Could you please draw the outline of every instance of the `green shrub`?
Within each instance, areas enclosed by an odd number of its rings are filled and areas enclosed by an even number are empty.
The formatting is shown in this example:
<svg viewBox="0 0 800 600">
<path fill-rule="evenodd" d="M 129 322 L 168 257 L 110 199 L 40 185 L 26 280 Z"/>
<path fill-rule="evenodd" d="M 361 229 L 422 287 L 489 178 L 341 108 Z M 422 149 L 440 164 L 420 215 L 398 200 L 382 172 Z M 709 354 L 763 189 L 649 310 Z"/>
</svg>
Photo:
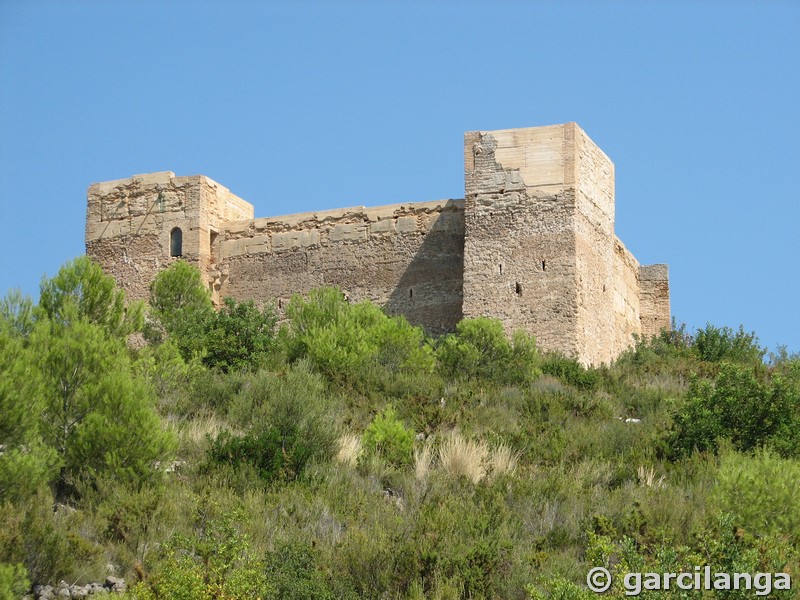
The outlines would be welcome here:
<svg viewBox="0 0 800 600">
<path fill-rule="evenodd" d="M 728 450 L 722 457 L 717 479 L 711 498 L 712 504 L 724 512 L 734 516 L 736 524 L 755 534 L 784 534 L 790 536 L 800 548 L 800 512 L 797 508 L 800 495 L 800 463 L 795 459 L 784 459 L 767 449 L 760 449 L 750 456 Z"/>
<path fill-rule="evenodd" d="M 605 567 L 612 573 L 613 586 L 603 595 L 612 598 L 626 598 L 634 594 L 638 581 L 624 577 L 629 573 L 693 573 L 696 565 L 707 565 L 713 573 L 768 573 L 791 572 L 797 560 L 797 553 L 781 538 L 755 538 L 735 526 L 729 515 L 720 515 L 718 519 L 700 530 L 691 546 L 676 546 L 667 539 L 652 545 L 643 544 L 630 537 L 620 536 L 611 528 L 601 533 L 588 531 L 583 576 L 593 567 Z M 556 599 L 587 600 L 594 595 L 580 585 L 559 575 L 544 578 L 544 583 L 527 587 L 532 600 Z M 718 597 L 723 598 L 752 598 L 758 588 L 749 591 L 744 589 L 706 593 L 701 590 L 682 592 L 679 597 L 692 598 Z M 645 596 L 655 598 L 676 598 L 674 589 L 664 591 L 646 591 Z M 770 598 L 793 598 L 795 592 L 772 588 Z"/>
<path fill-rule="evenodd" d="M 37 490 L 46 485 L 55 478 L 62 463 L 54 449 L 36 441 L 23 446 L 8 448 L 0 453 L 0 502 L 7 500 L 14 502 L 23 501 L 34 495 Z"/>
<path fill-rule="evenodd" d="M 19 563 L 7 564 L 0 562 L 0 600 L 16 600 L 29 591 L 30 583 L 27 578 L 27 573 L 23 565 Z"/>
<path fill-rule="evenodd" d="M 54 448 L 43 443 L 41 432 L 41 416 L 44 408 L 42 375 L 36 364 L 35 356 L 23 339 L 19 339 L 10 324 L 0 318 L 0 415 L 0 443 L 3 447 L 0 451 L 0 500 L 23 501 L 32 495 L 36 490 L 54 479 L 62 462 Z"/>
<path fill-rule="evenodd" d="M 224 298 L 224 304 L 208 324 L 208 328 L 205 334 L 205 354 L 202 361 L 210 368 L 217 368 L 225 372 L 233 370 L 253 369 L 265 363 L 273 345 L 276 316 L 270 306 L 259 310 L 252 301 L 238 303 L 231 298 Z"/>
<path fill-rule="evenodd" d="M 31 580 L 36 583 L 55 583 L 62 579 L 75 579 L 99 574 L 100 570 L 98 563 L 102 561 L 103 549 L 86 536 L 85 519 L 81 512 L 62 505 L 54 508 L 54 502 L 49 490 L 41 489 L 22 506 L 10 504 L 0 505 L 0 563 L 20 563 L 24 565 Z"/>
<path fill-rule="evenodd" d="M 276 316 L 271 307 L 258 308 L 253 301 L 237 302 L 231 298 L 225 298 L 218 312 L 214 311 L 210 296 L 198 268 L 184 261 L 177 261 L 158 274 L 151 285 L 150 302 L 154 319 L 149 325 L 145 335 L 151 342 L 158 343 L 163 341 L 164 333 L 168 334 L 186 360 L 199 357 L 207 367 L 219 369 L 224 372 L 246 369 L 255 369 L 264 364 L 274 342 L 274 331 Z"/>
<path fill-rule="evenodd" d="M 442 372 L 449 377 L 468 377 L 494 381 L 500 383 L 519 383 L 536 379 L 541 373 L 537 367 L 539 359 L 534 339 L 521 331 L 515 332 L 511 341 L 507 338 L 502 324 L 499 320 L 485 317 L 460 320 L 456 328 L 456 333 L 445 336 L 441 341 L 436 353 Z"/>
<path fill-rule="evenodd" d="M 153 342 L 162 341 L 164 331 L 172 337 L 185 359 L 189 360 L 195 355 L 203 355 L 205 340 L 205 334 L 214 315 L 213 307 L 207 287 L 198 268 L 182 260 L 173 263 L 166 269 L 158 273 L 150 286 L 150 304 L 155 321 L 146 329 L 146 337 Z"/>
<path fill-rule="evenodd" d="M 275 550 L 268 553 L 266 557 L 266 576 L 275 591 L 266 598 L 280 600 L 332 600 L 339 597 L 333 593 L 319 568 L 317 554 L 310 545 L 297 540 L 289 543 L 282 544 Z"/>
<path fill-rule="evenodd" d="M 310 372 L 307 363 L 300 362 L 282 376 L 265 371 L 260 372 L 251 380 L 250 385 L 237 400 L 231 411 L 241 426 L 250 428 L 241 436 L 223 433 L 215 440 L 209 452 L 210 462 L 236 465 L 240 462 L 251 464 L 265 481 L 295 479 L 311 460 L 328 460 L 333 454 L 337 433 L 323 394 L 323 383 L 318 375 Z"/>
<path fill-rule="evenodd" d="M 101 311 L 96 322 L 81 314 L 87 309 L 76 304 L 71 293 L 53 299 L 54 319 L 41 314 L 25 339 L 10 337 L 8 327 L 0 326 L 0 365 L 5 373 L 0 385 L 0 435 L 9 449 L 0 459 L 5 467 L 0 477 L 15 488 L 14 497 L 19 498 L 44 483 L 55 483 L 60 494 L 67 493 L 69 480 L 107 471 L 122 479 L 149 478 L 153 476 L 152 462 L 166 457 L 172 448 L 170 435 L 164 432 L 154 406 L 152 391 L 133 371 L 125 340 L 109 332 L 109 319 L 120 327 L 118 320 Z"/>
<path fill-rule="evenodd" d="M 685 323 L 678 325 L 673 317 L 671 329 L 662 329 L 659 334 L 648 337 L 634 334 L 635 345 L 622 352 L 615 360 L 612 366 L 624 372 L 626 368 L 630 370 L 666 372 L 672 373 L 679 372 L 688 365 L 692 363 L 692 349 L 693 337 L 686 331 L 687 327 Z"/>
<path fill-rule="evenodd" d="M 538 585 L 529 585 L 526 589 L 531 600 L 591 600 L 596 599 L 597 594 L 560 576 L 554 576 L 543 583 Z"/>
<path fill-rule="evenodd" d="M 175 413 L 186 416 L 206 415 L 210 413 L 214 413 L 220 416 L 225 415 L 229 410 L 233 410 L 239 400 L 239 396 L 246 390 L 255 387 L 260 374 L 253 376 L 237 372 L 231 372 L 225 373 L 213 370 L 199 369 L 192 378 L 186 391 L 175 408 Z M 251 406 L 247 409 L 247 416 L 242 419 L 242 425 L 250 425 L 252 419 Z"/>
<path fill-rule="evenodd" d="M 680 555 L 676 561 L 686 566 L 685 570 L 691 570 L 691 565 L 710 565 L 712 572 L 733 573 L 796 573 L 799 566 L 797 550 L 790 545 L 784 536 L 755 536 L 749 531 L 738 526 L 731 515 L 723 513 L 696 534 L 696 541 L 687 557 L 682 560 Z M 720 594 L 720 596 L 728 598 L 753 598 L 754 591 L 739 590 Z M 773 588 L 769 598 L 796 598 L 796 592 L 791 590 L 778 590 Z"/>
<path fill-rule="evenodd" d="M 290 322 L 280 330 L 281 345 L 289 360 L 294 361 L 305 358 L 332 381 L 353 384 L 375 383 L 398 372 L 431 371 L 434 365 L 432 351 L 426 343 L 423 331 L 410 325 L 403 317 L 389 317 L 378 307 L 367 301 L 351 305 L 339 290 L 332 288 L 319 288 L 310 292 L 307 298 L 295 295 L 285 310 Z"/>
<path fill-rule="evenodd" d="M 133 368 L 134 373 L 148 383 L 159 402 L 159 407 L 165 411 L 174 410 L 186 393 L 198 379 L 202 377 L 205 371 L 199 361 L 195 360 L 185 361 L 173 340 L 168 340 L 163 343 L 146 345 L 136 353 Z"/>
<path fill-rule="evenodd" d="M 708 323 L 704 328 L 697 331 L 694 337 L 693 347 L 701 360 L 712 362 L 720 362 L 724 360 L 748 364 L 761 363 L 766 350 L 759 346 L 757 337 L 754 332 L 746 333 L 741 325 L 736 333 L 729 327 L 718 328 Z"/>
<path fill-rule="evenodd" d="M 272 587 L 267 580 L 263 562 L 253 552 L 249 538 L 238 530 L 236 523 L 242 520 L 243 516 L 239 511 L 214 519 L 205 519 L 201 514 L 199 527 L 194 536 L 188 537 L 176 536 L 165 545 L 164 556 L 155 569 L 146 579 L 135 586 L 132 591 L 133 597 L 143 600 L 173 599 L 178 600 L 208 600 L 219 598 L 230 600 L 249 600 L 265 596 L 271 592 Z"/>
<path fill-rule="evenodd" d="M 591 390 L 596 388 L 600 381 L 600 375 L 595 369 L 587 368 L 580 364 L 577 359 L 554 353 L 548 353 L 544 358 L 541 368 L 542 372 L 556 377 L 563 382 L 569 385 L 585 390 Z"/>
<path fill-rule="evenodd" d="M 416 517 L 408 523 L 405 542 L 396 551 L 398 564 L 395 572 L 405 572 L 407 581 L 420 580 L 423 589 L 432 589 L 438 580 L 447 579 L 463 589 L 462 598 L 490 598 L 509 597 L 505 584 L 511 565 L 511 551 L 516 541 L 513 536 L 519 524 L 510 513 L 503 492 L 490 487 L 474 487 L 465 480 L 454 480 L 444 486 L 434 485 L 425 497 Z"/>
<path fill-rule="evenodd" d="M 64 463 L 59 483 L 62 487 L 72 477 L 109 473 L 128 481 L 150 479 L 156 475 L 151 466 L 155 460 L 164 460 L 174 448 L 172 436 L 162 428 L 160 419 L 155 411 L 152 393 L 148 386 L 134 376 L 123 340 L 108 337 L 100 327 L 84 320 L 73 320 L 67 325 L 41 320 L 31 337 L 31 348 L 43 379 L 42 396 L 45 404 L 42 416 L 42 430 L 45 441 L 55 449 Z"/>
<path fill-rule="evenodd" d="M 786 455 L 799 455 L 800 447 L 796 442 L 800 423 L 800 388 L 795 384 L 776 375 L 770 381 L 763 381 L 754 374 L 752 368 L 731 364 L 723 364 L 714 383 L 696 380 L 691 384 L 685 403 L 679 408 L 674 417 L 674 429 L 669 440 L 673 456 L 685 455 L 694 451 L 716 450 L 718 438 L 729 439 L 737 450 L 745 451 L 767 444 Z"/>
<path fill-rule="evenodd" d="M 29 296 L 23 295 L 21 291 L 17 289 L 10 289 L 3 298 L 0 298 L 0 330 L 4 330 L 13 337 L 20 339 L 25 339 L 30 333 L 35 325 L 37 309 Z"/>
<path fill-rule="evenodd" d="M 209 450 L 209 458 L 212 464 L 229 464 L 236 468 L 244 464 L 248 464 L 254 467 L 258 476 L 266 482 L 278 479 L 293 479 L 309 459 L 310 451 L 301 441 L 287 450 L 282 438 L 276 428 L 270 427 L 263 430 L 242 435 L 235 435 L 224 431 L 217 436 Z"/>
<path fill-rule="evenodd" d="M 396 465 L 405 465 L 411 463 L 414 440 L 414 432 L 406 427 L 398 417 L 396 411 L 391 407 L 387 407 L 377 415 L 366 429 L 362 437 L 362 446 L 367 454 L 375 454 L 381 457 L 391 464 Z"/>
<path fill-rule="evenodd" d="M 39 306 L 49 319 L 58 323 L 64 324 L 76 319 L 86 320 L 102 328 L 113 337 L 124 338 L 132 332 L 142 330 L 144 308 L 141 302 L 126 303 L 124 291 L 117 287 L 115 279 L 104 273 L 102 267 L 87 256 L 82 256 L 71 261 L 62 266 L 56 276 L 50 279 L 44 278 L 40 286 L 40 297 Z M 65 312 L 65 307 L 72 307 L 77 310 Z"/>
</svg>

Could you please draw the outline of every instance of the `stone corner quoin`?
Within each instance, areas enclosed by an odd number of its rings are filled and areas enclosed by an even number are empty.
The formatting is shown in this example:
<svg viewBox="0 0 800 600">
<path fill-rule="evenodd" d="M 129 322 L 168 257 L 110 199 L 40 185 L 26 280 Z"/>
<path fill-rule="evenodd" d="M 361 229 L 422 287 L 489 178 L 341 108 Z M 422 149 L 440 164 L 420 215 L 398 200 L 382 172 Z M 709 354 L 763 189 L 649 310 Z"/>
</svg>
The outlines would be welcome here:
<svg viewBox="0 0 800 600">
<path fill-rule="evenodd" d="M 608 363 L 633 343 L 633 335 L 652 335 L 670 326 L 668 265 L 641 265 L 614 234 L 614 165 L 576 123 L 531 128 L 467 132 L 464 137 L 465 198 L 367 207 L 362 206 L 255 219 L 253 206 L 218 183 L 202 175 L 180 177 L 168 170 L 90 185 L 87 196 L 86 251 L 134 298 L 147 298 L 150 283 L 159 271 L 180 258 L 199 266 L 216 303 L 228 295 L 239 301 L 273 302 L 280 311 L 292 295 L 326 285 L 338 286 L 353 301 L 368 299 L 434 334 L 452 331 L 463 317 L 490 316 L 501 320 L 509 333 L 520 328 L 534 335 L 540 348 L 577 357 L 584 364 Z"/>
</svg>

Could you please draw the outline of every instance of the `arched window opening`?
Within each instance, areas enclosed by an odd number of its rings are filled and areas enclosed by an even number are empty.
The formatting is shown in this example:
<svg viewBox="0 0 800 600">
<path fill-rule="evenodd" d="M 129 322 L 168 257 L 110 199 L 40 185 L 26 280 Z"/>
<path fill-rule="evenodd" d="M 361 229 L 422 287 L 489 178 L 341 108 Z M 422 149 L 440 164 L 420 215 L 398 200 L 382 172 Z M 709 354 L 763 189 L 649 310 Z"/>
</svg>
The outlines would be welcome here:
<svg viewBox="0 0 800 600">
<path fill-rule="evenodd" d="M 171 231 L 170 238 L 170 257 L 182 257 L 182 230 L 176 227 Z"/>
</svg>

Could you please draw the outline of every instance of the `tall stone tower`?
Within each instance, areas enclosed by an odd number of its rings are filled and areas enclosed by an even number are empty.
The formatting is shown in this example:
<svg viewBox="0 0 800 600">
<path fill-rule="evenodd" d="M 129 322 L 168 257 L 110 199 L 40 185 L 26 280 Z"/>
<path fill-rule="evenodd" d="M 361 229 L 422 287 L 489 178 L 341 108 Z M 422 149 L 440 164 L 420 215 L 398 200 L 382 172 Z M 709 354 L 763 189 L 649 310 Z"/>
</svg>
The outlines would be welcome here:
<svg viewBox="0 0 800 600">
<path fill-rule="evenodd" d="M 630 345 L 631 335 L 670 324 L 643 324 L 642 315 L 660 314 L 664 311 L 640 310 L 640 265 L 614 234 L 614 166 L 610 160 L 574 122 L 555 126 L 485 132 L 478 131 L 465 133 L 465 226 L 463 316 L 489 315 L 501 319 L 509 331 L 520 327 L 534 334 L 543 348 L 557 348 L 590 364 L 609 362 Z M 655 277 L 667 280 L 666 267 L 646 270 L 648 283 Z"/>
<path fill-rule="evenodd" d="M 219 253 L 217 237 L 222 223 L 253 218 L 253 206 L 233 194 L 226 188 L 204 176 L 176 177 L 173 172 L 165 171 L 94 184 L 88 190 L 86 229 L 86 253 L 99 262 L 107 273 L 112 274 L 131 298 L 148 298 L 150 283 L 161 269 L 177 259 L 184 259 L 199 267 L 215 300 L 222 274 L 217 267 Z"/>
</svg>

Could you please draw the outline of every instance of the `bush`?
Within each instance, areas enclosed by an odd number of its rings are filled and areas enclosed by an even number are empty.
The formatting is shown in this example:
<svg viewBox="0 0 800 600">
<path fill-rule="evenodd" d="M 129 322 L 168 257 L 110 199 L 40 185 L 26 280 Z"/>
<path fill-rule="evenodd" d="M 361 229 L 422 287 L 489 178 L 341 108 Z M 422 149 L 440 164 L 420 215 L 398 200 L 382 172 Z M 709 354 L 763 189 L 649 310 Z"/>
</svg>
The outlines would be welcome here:
<svg viewBox="0 0 800 600">
<path fill-rule="evenodd" d="M 31 337 L 31 350 L 42 378 L 42 431 L 45 441 L 56 450 L 64 465 L 59 480 L 59 489 L 63 492 L 70 479 L 111 474 L 128 482 L 149 480 L 156 476 L 151 463 L 167 458 L 174 446 L 172 436 L 163 430 L 154 406 L 155 402 L 149 387 L 133 375 L 129 358 L 123 340 L 108 337 L 102 328 L 84 319 L 69 319 L 68 324 L 40 321 Z"/>
<path fill-rule="evenodd" d="M 421 329 L 410 325 L 403 317 L 389 317 L 378 307 L 368 301 L 350 305 L 342 293 L 334 288 L 320 288 L 310 292 L 307 298 L 295 295 L 285 310 L 290 321 L 280 332 L 281 344 L 290 362 L 305 358 L 332 381 L 351 384 L 377 383 L 398 373 L 409 372 L 431 372 L 434 365 L 432 352 Z"/>
<path fill-rule="evenodd" d="M 164 429 L 160 418 L 154 409 L 152 397 L 144 384 L 121 372 L 111 372 L 104 377 L 95 391 L 98 403 L 76 430 L 73 441 L 66 452 L 66 464 L 72 476 L 93 479 L 103 475 L 113 476 L 120 484 L 139 486 L 160 479 L 161 475 L 153 466 L 157 461 L 163 461 L 173 453 L 176 445 L 173 435 Z"/>
<path fill-rule="evenodd" d="M 6 449 L 0 453 L 0 502 L 5 501 L 19 502 L 27 500 L 39 489 L 53 480 L 57 474 L 62 463 L 54 449 L 38 441 L 22 446 Z"/>
<path fill-rule="evenodd" d="M 237 302 L 231 298 L 225 298 L 219 311 L 214 311 L 210 296 L 198 268 L 184 261 L 177 261 L 156 276 L 151 286 L 150 302 L 155 320 L 147 330 L 147 337 L 151 342 L 160 343 L 166 331 L 186 360 L 199 357 L 205 366 L 218 369 L 224 372 L 257 368 L 265 363 L 268 353 L 273 348 L 276 316 L 271 307 L 258 308 L 253 301 Z"/>
<path fill-rule="evenodd" d="M 283 376 L 264 371 L 260 372 L 237 400 L 231 412 L 241 425 L 250 427 L 242 437 L 223 432 L 213 444 L 208 455 L 212 463 L 228 463 L 235 466 L 240 462 L 252 465 L 265 481 L 295 479 L 311 460 L 328 460 L 334 452 L 337 434 L 323 395 L 323 385 L 320 376 L 310 372 L 307 363 L 298 363 Z"/>
<path fill-rule="evenodd" d="M 441 368 L 448 377 L 467 377 L 494 381 L 500 383 L 519 383 L 536 379 L 541 373 L 537 367 L 538 355 L 534 339 L 521 331 L 515 332 L 511 342 L 507 338 L 502 324 L 499 320 L 485 317 L 460 320 L 456 328 L 456 333 L 445 336 L 441 341 L 436 353 Z"/>
<path fill-rule="evenodd" d="M 777 538 L 756 538 L 735 527 L 729 515 L 720 515 L 715 522 L 710 523 L 699 532 L 692 547 L 676 546 L 667 539 L 650 546 L 626 536 L 618 537 L 613 527 L 601 532 L 587 531 L 588 542 L 586 548 L 583 576 L 593 567 L 605 567 L 611 572 L 613 586 L 603 595 L 613 598 L 625 598 L 642 592 L 646 575 L 650 573 L 693 573 L 696 565 L 707 565 L 713 573 L 747 573 L 752 574 L 790 572 L 797 555 L 785 542 Z M 542 584 L 527 587 L 531 600 L 561 599 L 568 600 L 586 600 L 596 595 L 558 574 L 545 579 Z M 753 590 L 744 589 L 714 592 L 709 596 L 701 590 L 678 595 L 674 588 L 664 591 L 647 591 L 642 595 L 655 598 L 670 598 L 675 597 L 698 598 L 702 597 L 749 598 L 755 595 L 764 595 L 763 582 L 757 582 L 753 577 Z M 773 587 L 769 598 L 793 598 L 793 591 Z M 645 575 L 640 580 L 624 577 L 630 573 Z"/>
<path fill-rule="evenodd" d="M 544 358 L 541 368 L 542 372 L 556 377 L 563 382 L 583 390 L 591 390 L 596 388 L 600 380 L 600 376 L 597 370 L 585 367 L 579 363 L 577 359 L 554 353 L 548 353 Z"/>
<path fill-rule="evenodd" d="M 444 487 L 433 485 L 419 508 L 416 518 L 410 521 L 403 534 L 408 540 L 395 551 L 399 565 L 394 569 L 399 575 L 401 566 L 409 579 L 418 579 L 424 589 L 431 589 L 444 578 L 463 589 L 460 598 L 511 598 L 505 586 L 510 569 L 511 552 L 516 540 L 512 537 L 520 524 L 515 521 L 505 502 L 504 493 L 489 487 L 475 487 L 463 481 L 455 481 Z"/>
<path fill-rule="evenodd" d="M 214 315 L 213 307 L 209 293 L 198 268 L 182 260 L 173 263 L 166 269 L 158 273 L 150 286 L 150 305 L 157 323 L 152 323 L 146 332 L 149 340 L 153 342 L 161 342 L 163 334 L 158 325 L 172 337 L 186 360 L 190 359 L 195 355 L 204 353 L 205 334 Z"/>
<path fill-rule="evenodd" d="M 179 600 L 210 600 L 223 597 L 228 600 L 246 600 L 263 597 L 271 591 L 271 586 L 266 577 L 263 561 L 259 560 L 252 550 L 249 538 L 238 531 L 236 523 L 244 517 L 239 511 L 216 519 L 205 520 L 202 515 L 198 530 L 193 537 L 175 536 L 165 547 L 164 555 L 152 574 L 132 589 L 133 595 L 140 600 L 174 599 Z"/>
<path fill-rule="evenodd" d="M 392 407 L 387 407 L 377 415 L 366 429 L 362 438 L 362 446 L 367 454 L 376 454 L 392 464 L 397 466 L 411 464 L 414 439 L 414 433 L 403 424 Z"/>
<path fill-rule="evenodd" d="M 642 367 L 648 370 L 666 370 L 679 371 L 678 360 L 686 362 L 691 358 L 691 351 L 693 340 L 692 336 L 687 332 L 685 322 L 678 325 L 673 317 L 671 329 L 662 329 L 659 334 L 648 337 L 634 334 L 634 346 L 622 352 L 614 362 L 614 366 L 632 365 L 634 367 Z"/>
<path fill-rule="evenodd" d="M 0 562 L 0 600 L 16 600 L 29 591 L 30 583 L 27 578 L 27 573 L 23 565 L 19 563 L 7 564 Z"/>
<path fill-rule="evenodd" d="M 332 591 L 322 575 L 317 564 L 317 556 L 311 546 L 298 541 L 280 545 L 277 549 L 267 554 L 266 561 L 266 570 L 267 578 L 274 588 L 274 592 L 267 597 L 271 599 L 282 600 L 332 600 L 337 597 Z"/>
<path fill-rule="evenodd" d="M 37 310 L 32 300 L 29 296 L 24 295 L 17 289 L 11 289 L 4 297 L 0 299 L 0 329 L 7 331 L 12 337 L 25 339 L 31 332 L 35 323 Z"/>
<path fill-rule="evenodd" d="M 265 363 L 267 356 L 273 345 L 276 319 L 274 311 L 269 307 L 259 310 L 252 301 L 238 303 L 231 298 L 225 298 L 223 306 L 209 322 L 205 337 L 205 354 L 202 361 L 208 367 L 217 368 L 225 372 L 257 367 Z"/>
<path fill-rule="evenodd" d="M 136 352 L 133 370 L 136 375 L 148 383 L 159 403 L 159 408 L 166 411 L 179 409 L 180 400 L 186 396 L 186 392 L 192 389 L 198 381 L 202 379 L 207 371 L 198 360 L 185 361 L 173 339 L 160 344 L 149 344 Z"/>
<path fill-rule="evenodd" d="M 761 381 L 749 367 L 729 364 L 723 364 L 714 383 L 696 380 L 691 384 L 685 403 L 674 415 L 674 429 L 669 440 L 673 456 L 687 455 L 693 451 L 716 450 L 718 437 L 729 439 L 737 450 L 747 451 L 767 444 L 788 456 L 800 454 L 800 447 L 796 442 L 800 425 L 800 390 L 797 385 L 776 375 L 769 381 Z"/>
<path fill-rule="evenodd" d="M 727 451 L 722 458 L 716 483 L 710 501 L 723 512 L 734 516 L 736 524 L 755 534 L 789 534 L 800 548 L 800 511 L 796 510 L 800 495 L 800 461 L 789 459 L 784 459 L 767 449 L 761 449 L 750 455 L 743 455 L 737 452 Z"/>
<path fill-rule="evenodd" d="M 23 340 L 15 338 L 6 323 L 0 320 L 0 419 L 0 481 L 0 500 L 23 501 L 33 494 L 38 488 L 50 482 L 58 472 L 61 462 L 55 450 L 42 442 L 40 422 L 43 407 L 41 374 L 36 365 L 34 356 Z"/>
<path fill-rule="evenodd" d="M 35 583 L 54 583 L 61 579 L 74 579 L 98 572 L 98 564 L 101 560 L 103 549 L 78 532 L 84 524 L 84 518 L 80 512 L 62 505 L 54 509 L 53 497 L 48 490 L 41 489 L 21 506 L 9 504 L 0 505 L 0 563 L 20 563 L 24 565 L 31 580 Z"/>
<path fill-rule="evenodd" d="M 105 274 L 99 264 L 85 255 L 65 264 L 52 279 L 43 279 L 40 288 L 40 297 L 39 306 L 50 320 L 60 323 L 68 322 L 74 319 L 84 319 L 103 328 L 111 336 L 123 338 L 135 331 L 141 331 L 143 324 L 143 304 L 139 302 L 126 303 L 124 291 L 118 288 L 113 277 Z M 68 306 L 78 309 L 69 313 L 64 310 Z"/>
<path fill-rule="evenodd" d="M 718 328 L 708 323 L 703 329 L 699 329 L 695 334 L 693 347 L 701 360 L 712 362 L 720 362 L 724 360 L 748 364 L 761 363 L 766 350 L 759 346 L 757 337 L 754 332 L 746 333 L 741 325 L 736 333 L 729 327 Z"/>
<path fill-rule="evenodd" d="M 234 435 L 225 431 L 219 434 L 209 450 L 209 458 L 212 463 L 232 465 L 236 468 L 245 464 L 251 465 L 262 480 L 269 482 L 278 479 L 286 480 L 293 479 L 305 465 L 309 458 L 310 450 L 301 441 L 287 448 L 282 437 L 276 428 L 270 427 L 264 430 L 252 432 L 244 435 Z"/>
</svg>

